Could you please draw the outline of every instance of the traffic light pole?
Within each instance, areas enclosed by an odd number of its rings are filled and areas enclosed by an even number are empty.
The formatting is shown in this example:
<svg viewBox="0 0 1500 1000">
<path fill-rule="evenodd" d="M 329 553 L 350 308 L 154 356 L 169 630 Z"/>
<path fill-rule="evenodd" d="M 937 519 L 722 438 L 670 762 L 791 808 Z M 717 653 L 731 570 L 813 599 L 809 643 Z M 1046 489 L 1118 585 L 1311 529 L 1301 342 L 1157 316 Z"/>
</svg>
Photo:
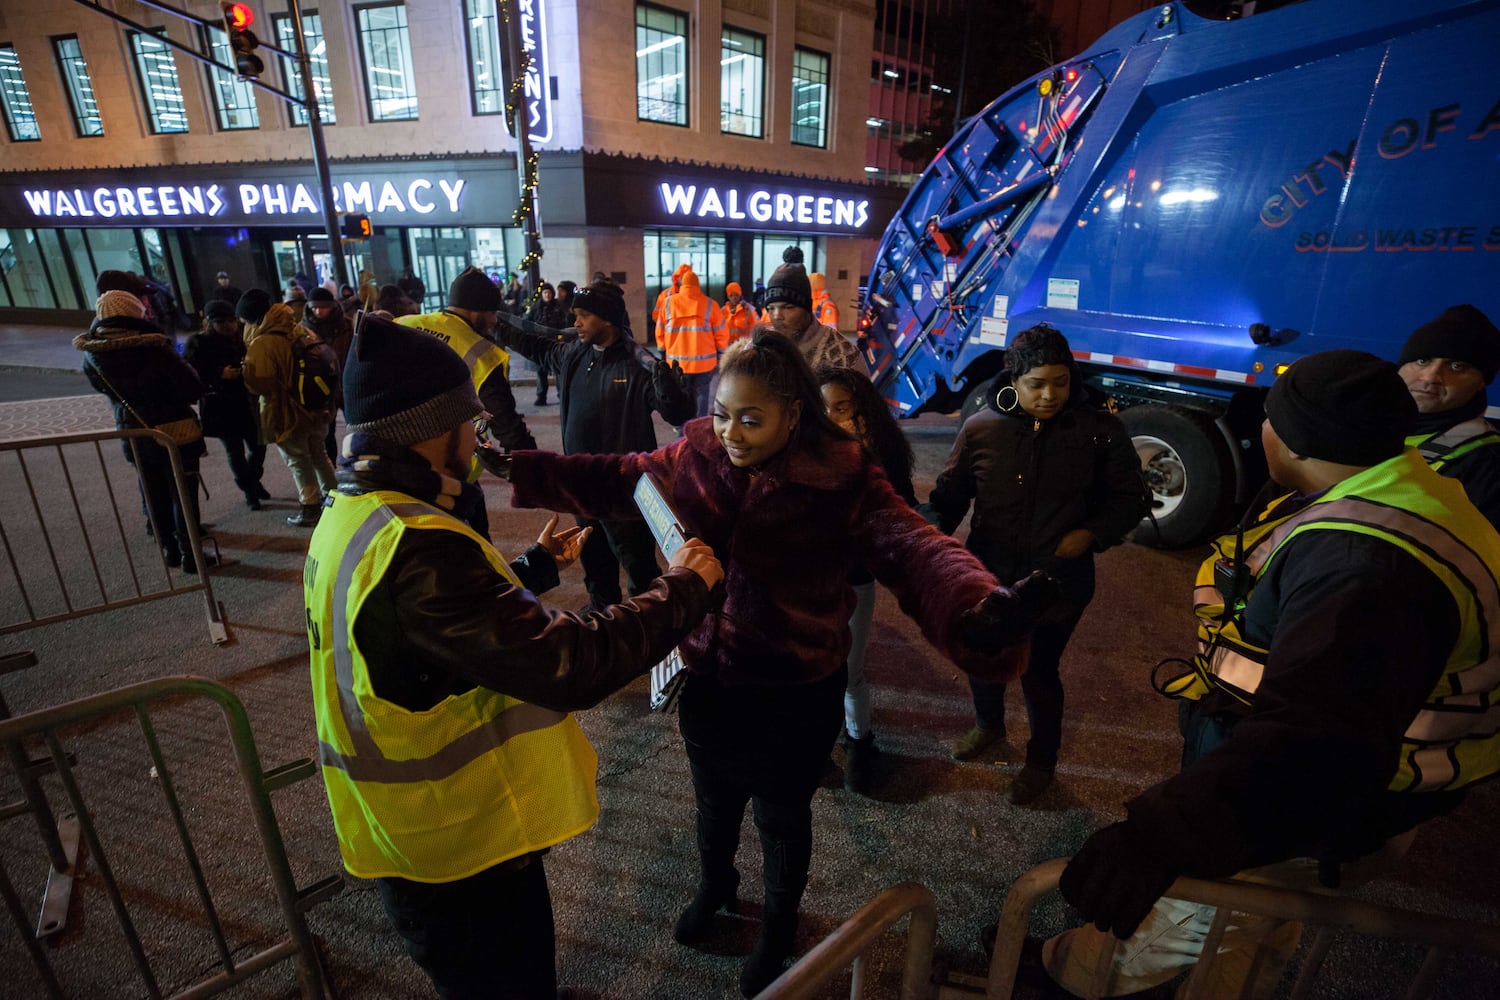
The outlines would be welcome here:
<svg viewBox="0 0 1500 1000">
<path fill-rule="evenodd" d="M 288 12 L 292 18 L 297 60 L 301 76 L 314 163 L 320 189 L 325 226 L 336 280 L 340 286 L 351 285 L 339 228 L 322 126 L 320 103 L 315 88 L 310 59 L 308 54 L 299 0 L 288 0 Z"/>
<path fill-rule="evenodd" d="M 310 62 L 307 52 L 299 0 L 288 0 L 289 12 L 293 18 L 296 53 L 287 53 L 278 47 L 261 42 L 258 47 L 298 60 L 305 97 L 300 99 L 257 78 L 241 78 L 251 85 L 274 95 L 286 103 L 303 107 L 307 112 L 315 166 L 318 176 L 325 223 L 335 275 L 340 285 L 350 284 L 339 228 L 323 135 L 319 102 L 313 85 Z M 96 0 L 73 0 L 77 4 L 141 33 L 152 34 L 157 41 L 197 61 L 230 73 L 236 73 L 235 67 L 226 67 L 215 60 L 162 34 L 155 34 L 152 29 L 104 7 Z M 141 4 L 198 24 L 213 28 L 216 24 L 154 0 L 136 0 Z"/>
</svg>

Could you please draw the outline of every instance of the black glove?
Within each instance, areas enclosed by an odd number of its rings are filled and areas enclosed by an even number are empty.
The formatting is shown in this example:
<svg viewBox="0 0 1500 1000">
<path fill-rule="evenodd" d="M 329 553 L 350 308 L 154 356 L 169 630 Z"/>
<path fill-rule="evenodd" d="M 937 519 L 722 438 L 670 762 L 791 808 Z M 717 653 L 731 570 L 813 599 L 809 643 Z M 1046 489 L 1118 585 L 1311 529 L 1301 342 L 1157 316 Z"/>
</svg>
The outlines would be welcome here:
<svg viewBox="0 0 1500 1000">
<path fill-rule="evenodd" d="M 510 454 L 497 448 L 482 445 L 476 448 L 475 454 L 484 468 L 501 479 L 510 481 L 512 459 Z"/>
<path fill-rule="evenodd" d="M 653 387 L 659 397 L 680 396 L 686 392 L 685 375 L 679 363 L 663 359 L 657 361 L 652 367 L 651 373 L 653 382 Z"/>
<path fill-rule="evenodd" d="M 993 653 L 1020 640 L 1032 631 L 1044 612 L 1050 608 L 1060 594 L 1060 587 L 1056 579 L 1040 571 L 1035 571 L 1010 587 L 998 586 L 977 605 L 963 613 L 959 621 L 960 638 L 969 647 L 983 653 Z"/>
<path fill-rule="evenodd" d="M 1059 890 L 1085 920 L 1123 940 L 1132 935 L 1179 874 L 1178 867 L 1164 860 L 1146 844 L 1128 822 L 1120 822 L 1105 828 L 1092 835 L 1066 866 L 1059 880 Z"/>
</svg>

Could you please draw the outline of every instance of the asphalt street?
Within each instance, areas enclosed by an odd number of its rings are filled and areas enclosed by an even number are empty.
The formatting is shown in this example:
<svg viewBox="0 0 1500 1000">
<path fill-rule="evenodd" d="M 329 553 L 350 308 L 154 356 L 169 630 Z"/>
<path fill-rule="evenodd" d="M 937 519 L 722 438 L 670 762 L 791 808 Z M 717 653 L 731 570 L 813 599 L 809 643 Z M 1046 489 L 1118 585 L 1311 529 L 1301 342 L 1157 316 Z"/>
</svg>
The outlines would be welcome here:
<svg viewBox="0 0 1500 1000">
<path fill-rule="evenodd" d="M 975 941 L 1015 878 L 1041 860 L 1070 854 L 1092 830 L 1121 817 L 1127 798 L 1175 771 L 1179 749 L 1174 706 L 1150 691 L 1151 665 L 1191 650 L 1190 583 L 1198 552 L 1160 552 L 1128 543 L 1100 557 L 1098 593 L 1063 661 L 1068 703 L 1058 780 L 1033 809 L 1017 808 L 1003 798 L 1025 744 L 1026 724 L 1018 689 L 1009 702 L 1010 742 L 976 763 L 950 761 L 947 744 L 972 724 L 968 689 L 959 672 L 928 647 L 885 590 L 880 590 L 869 658 L 883 766 L 875 794 L 864 798 L 843 790 L 836 757 L 815 803 L 815 855 L 798 947 L 804 952 L 881 889 L 910 879 L 937 894 L 939 971 L 982 976 L 989 959 Z M 745 878 L 738 910 L 703 951 L 681 948 L 669 928 L 696 885 L 692 792 L 676 720 L 646 711 L 644 678 L 579 717 L 600 755 L 601 818 L 595 829 L 555 849 L 546 860 L 556 909 L 561 980 L 597 1000 L 734 997 L 738 964 L 753 942 L 759 910 L 759 850 L 747 821 L 739 864 Z M 209 577 L 227 613 L 232 643 L 210 645 L 202 596 L 186 595 L 0 636 L 0 654 L 34 649 L 40 665 L 0 679 L 12 711 L 28 712 L 140 680 L 184 673 L 217 679 L 244 701 L 266 767 L 313 754 L 314 740 L 300 581 L 308 534 L 283 523 L 296 507 L 290 476 L 273 452 L 265 480 L 276 500 L 257 513 L 242 506 L 216 444 L 211 442 L 203 517 L 227 562 Z M 208 971 L 215 960 L 136 721 L 123 716 L 75 728 L 65 738 L 163 992 L 170 993 Z M 240 957 L 274 937 L 278 923 L 260 851 L 216 715 L 199 702 L 172 702 L 152 714 L 233 950 Z M 109 540 L 114 495 L 127 545 L 147 555 L 130 472 L 112 449 L 35 449 L 22 476 L 12 456 L 0 456 L 0 515 L 12 545 L 37 547 L 26 482 L 43 496 L 41 518 L 75 542 L 56 546 L 64 576 L 87 575 L 81 535 Z M 1402 869 L 1358 892 L 1363 897 L 1432 913 L 1500 923 L 1500 788 L 1481 787 L 1458 812 L 1427 825 Z M 388 928 L 370 884 L 350 878 L 343 893 L 309 913 L 340 998 L 376 1000 L 432 995 Z M 147 995 L 88 858 L 67 929 L 47 952 L 70 996 L 109 998 Z M 62 375 L 0 369 L 0 440 L 110 426 L 107 406 Z M 338 871 L 338 856 L 321 784 L 316 777 L 275 793 L 277 816 L 298 881 L 305 884 Z M 1315 996 L 1395 997 L 1421 960 L 1413 948 L 1341 939 Z M 48 867 L 25 817 L 10 819 L 0 840 L 0 863 L 33 913 Z M 510 510 L 508 484 L 484 481 L 497 546 L 514 554 L 540 532 L 546 513 Z M 956 418 L 930 415 L 906 425 L 917 454 L 917 493 L 925 497 L 952 441 Z M 1439 997 L 1500 996 L 1500 965 L 1462 955 L 1449 963 L 1438 984 Z M 0 935 L 0 995 L 45 996 L 16 933 Z M 867 996 L 897 994 L 903 936 L 883 937 L 868 962 Z M 281 965 L 230 994 L 256 998 L 295 996 L 292 973 Z M 559 444 L 557 408 L 522 405 L 542 447 Z M 1050 933 L 1069 923 L 1067 907 L 1053 895 L 1033 915 L 1033 932 Z M 572 609 L 586 600 L 576 568 L 544 603 Z M 19 603 L 14 577 L 0 583 L 4 622 L 16 621 Z M 21 561 L 28 581 L 48 574 L 44 554 Z M 0 801 L 17 797 L 9 771 L 0 780 Z M 56 807 L 66 800 L 54 778 L 44 783 Z M 847 976 L 823 995 L 848 995 Z"/>
</svg>

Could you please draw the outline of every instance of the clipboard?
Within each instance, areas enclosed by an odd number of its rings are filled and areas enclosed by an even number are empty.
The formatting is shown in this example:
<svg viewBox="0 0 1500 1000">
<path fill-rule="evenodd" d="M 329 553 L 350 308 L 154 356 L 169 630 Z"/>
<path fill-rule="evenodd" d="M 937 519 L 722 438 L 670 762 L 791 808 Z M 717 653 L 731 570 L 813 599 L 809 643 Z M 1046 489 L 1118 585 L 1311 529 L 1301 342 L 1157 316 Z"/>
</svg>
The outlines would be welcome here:
<svg viewBox="0 0 1500 1000">
<path fill-rule="evenodd" d="M 648 473 L 643 473 L 638 481 L 632 497 L 664 555 L 669 561 L 681 547 L 689 536 L 675 512 L 667 501 L 657 481 Z M 652 711 L 669 712 L 674 710 L 685 679 L 685 663 L 678 649 L 674 648 L 665 659 L 651 668 L 649 704 Z"/>
</svg>

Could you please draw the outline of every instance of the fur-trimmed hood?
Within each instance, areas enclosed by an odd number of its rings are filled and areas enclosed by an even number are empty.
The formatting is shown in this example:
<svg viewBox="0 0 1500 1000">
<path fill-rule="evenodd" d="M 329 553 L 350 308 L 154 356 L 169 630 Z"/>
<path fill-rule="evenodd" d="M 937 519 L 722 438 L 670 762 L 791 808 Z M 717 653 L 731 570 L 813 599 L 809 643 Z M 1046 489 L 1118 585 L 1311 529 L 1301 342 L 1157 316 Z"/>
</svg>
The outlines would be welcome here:
<svg viewBox="0 0 1500 1000">
<path fill-rule="evenodd" d="M 152 322 L 127 316 L 118 316 L 105 319 L 96 317 L 89 330 L 75 337 L 72 342 L 75 349 L 90 353 L 114 351 L 145 347 L 160 347 L 173 350 L 172 341 Z"/>
</svg>

